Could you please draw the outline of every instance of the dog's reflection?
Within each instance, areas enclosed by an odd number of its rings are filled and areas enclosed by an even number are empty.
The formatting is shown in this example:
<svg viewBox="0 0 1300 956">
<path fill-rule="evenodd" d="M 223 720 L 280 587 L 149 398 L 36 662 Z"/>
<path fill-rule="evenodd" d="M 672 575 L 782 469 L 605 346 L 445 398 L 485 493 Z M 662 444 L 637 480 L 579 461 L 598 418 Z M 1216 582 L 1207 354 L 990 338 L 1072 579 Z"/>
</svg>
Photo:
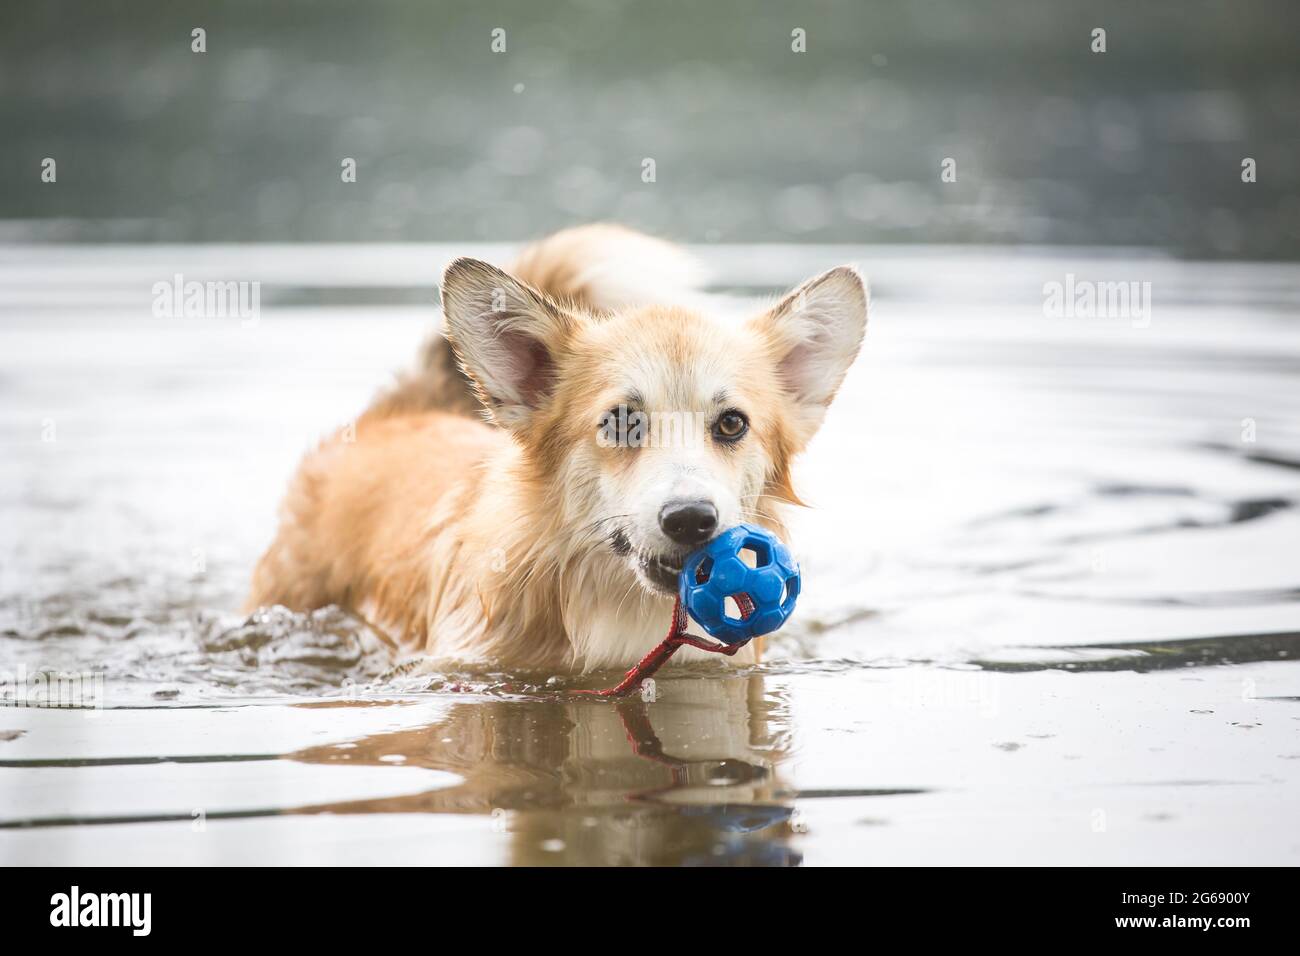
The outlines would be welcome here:
<svg viewBox="0 0 1300 956">
<path fill-rule="evenodd" d="M 462 779 L 455 785 L 414 795 L 304 807 L 301 812 L 368 813 L 459 813 L 488 815 L 508 846 L 508 862 L 519 864 L 621 865 L 626 864 L 793 864 L 799 857 L 788 845 L 791 810 L 779 800 L 778 766 L 787 746 L 786 702 L 753 676 L 660 681 L 657 700 L 648 703 L 637 697 L 621 701 L 571 699 L 457 702 L 445 719 L 425 727 L 372 736 L 351 744 L 314 748 L 291 755 L 304 762 L 391 766 L 395 755 L 405 758 L 400 765 L 449 771 Z"/>
</svg>

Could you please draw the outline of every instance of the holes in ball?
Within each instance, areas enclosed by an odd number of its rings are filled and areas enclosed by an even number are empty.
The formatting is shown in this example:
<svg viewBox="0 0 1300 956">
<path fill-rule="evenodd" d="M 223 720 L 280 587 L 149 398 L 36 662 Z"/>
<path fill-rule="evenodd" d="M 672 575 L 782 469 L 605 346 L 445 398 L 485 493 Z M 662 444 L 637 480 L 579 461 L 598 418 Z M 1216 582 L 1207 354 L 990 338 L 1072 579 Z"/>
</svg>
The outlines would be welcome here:
<svg viewBox="0 0 1300 956">
<path fill-rule="evenodd" d="M 798 596 L 800 591 L 800 578 L 796 575 L 784 580 L 780 605 L 787 614 L 792 610 L 795 600 Z"/>
<path fill-rule="evenodd" d="M 723 608 L 724 617 L 732 623 L 741 623 L 753 613 L 755 605 L 752 599 L 747 593 L 740 592 L 724 597 Z"/>
<path fill-rule="evenodd" d="M 708 582 L 712 572 L 714 563 L 712 557 L 705 557 L 697 567 L 694 576 L 696 585 L 702 585 Z"/>
<path fill-rule="evenodd" d="M 773 560 L 770 545 L 766 542 L 757 538 L 747 538 L 738 554 L 742 562 L 749 568 L 758 568 L 767 566 Z"/>
</svg>

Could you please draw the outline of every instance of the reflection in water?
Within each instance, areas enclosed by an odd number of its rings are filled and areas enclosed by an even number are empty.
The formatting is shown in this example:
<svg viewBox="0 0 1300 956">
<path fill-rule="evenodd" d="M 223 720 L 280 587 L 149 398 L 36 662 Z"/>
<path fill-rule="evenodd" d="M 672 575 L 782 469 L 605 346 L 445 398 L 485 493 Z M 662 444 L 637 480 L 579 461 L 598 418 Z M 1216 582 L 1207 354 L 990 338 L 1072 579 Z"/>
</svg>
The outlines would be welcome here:
<svg viewBox="0 0 1300 956">
<path fill-rule="evenodd" d="M 561 699 L 477 701 L 454 705 L 446 719 L 434 724 L 296 752 L 289 759 L 321 764 L 421 767 L 457 773 L 462 783 L 413 795 L 301 807 L 303 813 L 464 813 L 489 815 L 508 837 L 510 862 L 521 864 L 565 863 L 574 865 L 727 863 L 780 865 L 799 863 L 799 854 L 787 845 L 792 810 L 781 802 L 778 766 L 789 744 L 787 706 L 779 694 L 765 690 L 762 677 L 660 681 L 661 697 L 651 704 L 635 699 L 617 702 Z"/>
</svg>

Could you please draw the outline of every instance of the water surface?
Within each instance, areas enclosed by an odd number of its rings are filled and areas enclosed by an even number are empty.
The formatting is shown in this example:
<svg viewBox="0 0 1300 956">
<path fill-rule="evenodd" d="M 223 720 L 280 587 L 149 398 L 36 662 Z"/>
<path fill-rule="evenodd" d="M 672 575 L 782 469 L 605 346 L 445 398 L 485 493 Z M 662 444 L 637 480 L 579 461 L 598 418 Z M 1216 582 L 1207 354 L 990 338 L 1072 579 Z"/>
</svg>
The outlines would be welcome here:
<svg viewBox="0 0 1300 956">
<path fill-rule="evenodd" d="M 301 452 L 355 412 L 414 350 L 435 316 L 430 279 L 459 247 L 16 248 L 0 254 L 0 660 L 12 701 L 15 674 L 87 674 L 94 706 L 0 708 L 0 857 L 7 862 L 363 862 L 764 864 L 893 863 L 1295 863 L 1300 861 L 1300 513 L 1300 270 L 1281 266 L 1211 266 L 1154 259 L 813 247 L 720 247 L 708 253 L 726 309 L 844 259 L 859 259 L 876 286 L 866 350 L 797 476 L 809 508 L 792 522 L 806 581 L 799 611 L 761 666 L 733 673 L 710 668 L 662 674 L 654 702 L 574 700 L 566 691 L 617 677 L 432 672 L 396 662 L 365 626 L 342 612 L 237 614 L 252 564 L 272 533 L 277 500 Z M 149 287 L 175 274 L 263 280 L 261 320 L 154 318 Z M 1042 285 L 1070 273 L 1153 281 L 1151 320 L 1050 318 L 1042 312 Z"/>
</svg>

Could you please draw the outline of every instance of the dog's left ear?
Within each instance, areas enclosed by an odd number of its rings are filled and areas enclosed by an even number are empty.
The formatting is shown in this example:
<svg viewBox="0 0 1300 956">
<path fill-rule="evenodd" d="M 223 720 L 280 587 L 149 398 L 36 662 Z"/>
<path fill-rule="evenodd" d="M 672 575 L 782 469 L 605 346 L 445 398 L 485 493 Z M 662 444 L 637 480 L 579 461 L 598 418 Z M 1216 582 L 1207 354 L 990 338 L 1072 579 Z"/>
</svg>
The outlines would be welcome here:
<svg viewBox="0 0 1300 956">
<path fill-rule="evenodd" d="M 817 430 L 849 367 L 857 355 L 865 333 L 868 308 L 868 294 L 863 279 L 853 267 L 841 266 L 810 279 L 788 295 L 770 311 L 752 320 L 752 325 L 766 340 L 784 387 L 796 403 L 801 442 L 809 440 Z"/>
<path fill-rule="evenodd" d="M 553 392 L 556 355 L 579 321 L 573 314 L 533 287 L 480 260 L 459 258 L 447 268 L 442 285 L 442 298 L 448 339 L 490 416 L 508 429 L 521 430 Z"/>
</svg>

